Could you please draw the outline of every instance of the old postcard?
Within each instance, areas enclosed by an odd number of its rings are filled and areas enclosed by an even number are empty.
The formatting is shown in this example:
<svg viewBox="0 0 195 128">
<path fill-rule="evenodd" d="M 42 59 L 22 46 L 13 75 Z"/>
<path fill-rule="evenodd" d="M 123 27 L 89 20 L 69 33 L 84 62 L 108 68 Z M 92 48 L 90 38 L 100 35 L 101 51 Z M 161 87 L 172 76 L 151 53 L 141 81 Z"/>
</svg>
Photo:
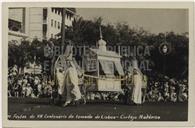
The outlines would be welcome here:
<svg viewBox="0 0 195 128">
<path fill-rule="evenodd" d="M 193 126 L 194 106 L 194 67 L 193 63 L 195 59 L 193 51 L 195 49 L 193 40 L 194 16 L 193 7 L 193 3 L 187 2 L 171 2 L 167 3 L 163 2 L 148 2 L 100 3 L 73 3 L 69 2 L 63 3 L 25 3 L 3 3 L 3 113 L 3 127 L 73 127 L 112 126 L 117 127 L 142 126 Z"/>
</svg>

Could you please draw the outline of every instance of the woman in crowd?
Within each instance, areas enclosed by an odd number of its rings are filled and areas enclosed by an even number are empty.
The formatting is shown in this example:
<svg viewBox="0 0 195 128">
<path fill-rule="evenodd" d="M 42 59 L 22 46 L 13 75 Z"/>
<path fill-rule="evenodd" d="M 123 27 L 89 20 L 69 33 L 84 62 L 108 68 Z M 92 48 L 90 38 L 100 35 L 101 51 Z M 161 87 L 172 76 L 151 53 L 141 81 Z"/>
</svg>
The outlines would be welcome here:
<svg viewBox="0 0 195 128">
<path fill-rule="evenodd" d="M 170 95 L 169 90 L 169 86 L 168 82 L 165 82 L 164 87 L 164 100 L 167 101 L 169 100 Z"/>
<path fill-rule="evenodd" d="M 187 95 L 187 91 L 186 86 L 184 83 L 180 83 L 179 85 L 179 89 L 178 100 L 181 102 L 186 101 L 188 97 Z"/>
<path fill-rule="evenodd" d="M 175 102 L 177 101 L 177 95 L 175 91 L 175 87 L 171 86 L 170 89 L 170 101 Z"/>
<path fill-rule="evenodd" d="M 28 82 L 26 89 L 26 96 L 28 97 L 32 97 L 33 91 L 33 90 L 29 83 Z"/>
<path fill-rule="evenodd" d="M 146 98 L 147 90 L 147 83 L 148 85 L 147 81 L 148 83 L 147 76 L 145 75 L 143 75 L 143 82 L 142 86 L 143 84 L 142 89 L 142 102 L 144 103 Z"/>
</svg>

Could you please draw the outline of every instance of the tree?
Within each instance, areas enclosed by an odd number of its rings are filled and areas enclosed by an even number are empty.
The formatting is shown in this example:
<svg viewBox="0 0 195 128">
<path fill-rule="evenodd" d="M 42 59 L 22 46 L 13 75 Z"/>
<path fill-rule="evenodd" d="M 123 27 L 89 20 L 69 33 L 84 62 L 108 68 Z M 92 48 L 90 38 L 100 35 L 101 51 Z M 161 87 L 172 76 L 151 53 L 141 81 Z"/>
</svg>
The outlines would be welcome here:
<svg viewBox="0 0 195 128">
<path fill-rule="evenodd" d="M 108 46 L 138 46 L 149 47 L 150 56 L 141 56 L 135 55 L 139 62 L 148 60 L 150 63 L 151 72 L 157 72 L 155 73 L 166 75 L 170 77 L 175 77 L 179 78 L 183 77 L 187 77 L 188 71 L 188 58 L 189 44 L 188 33 L 181 34 L 177 34 L 173 32 L 161 33 L 156 34 L 154 33 L 150 33 L 142 28 L 140 27 L 135 28 L 131 28 L 128 24 L 124 23 L 119 23 L 115 25 L 107 24 L 99 24 L 103 21 L 101 17 L 93 20 L 85 20 L 81 17 L 78 18 L 75 18 L 73 22 L 71 27 L 66 28 L 65 35 L 66 41 L 71 40 L 75 46 L 95 46 L 100 37 L 99 27 L 101 26 L 103 35 L 103 39 L 106 41 Z M 29 61 L 32 62 L 34 61 L 34 56 L 36 56 L 36 63 L 43 65 L 45 59 L 49 59 L 44 57 L 44 48 L 46 45 L 50 45 L 48 41 L 39 41 L 35 39 L 32 43 L 27 41 L 23 41 L 19 46 L 13 43 L 9 43 L 9 47 L 8 51 L 9 57 L 9 63 L 8 61 L 9 66 L 13 66 L 14 63 L 20 66 L 20 67 L 24 67 L 25 63 Z M 165 56 L 161 54 L 159 50 L 159 46 L 165 42 L 166 42 L 172 46 L 172 50 L 171 53 Z M 61 40 L 60 38 L 56 40 L 54 39 L 52 40 L 55 46 L 61 46 Z M 81 59 L 81 55 L 77 54 L 76 57 L 77 60 Z M 165 64 L 166 66 L 165 70 L 162 70 L 162 64 Z M 126 57 L 126 59 L 130 59 L 133 57 Z"/>
<path fill-rule="evenodd" d="M 23 70 L 27 62 L 29 61 L 30 57 L 30 42 L 28 41 L 22 41 L 21 44 L 18 45 L 13 43 L 9 43 L 8 48 L 8 64 L 9 66 L 13 66 L 15 63 L 18 67 L 20 72 L 23 72 Z"/>
<path fill-rule="evenodd" d="M 129 46 L 138 46 L 149 47 L 150 52 L 150 56 L 141 56 L 135 55 L 135 56 L 139 61 L 139 62 L 147 60 L 150 62 L 150 67 L 152 70 L 152 72 L 158 72 L 159 74 L 163 74 L 172 77 L 181 77 L 181 74 L 187 74 L 188 68 L 188 38 L 186 33 L 182 34 L 175 34 L 174 32 L 160 33 L 158 34 L 150 33 L 142 28 L 140 27 L 134 28 L 130 28 L 128 24 L 124 23 L 119 23 L 115 26 L 110 24 L 105 25 L 101 25 L 102 28 L 103 38 L 107 43 L 107 45 L 114 46 L 118 45 Z M 89 46 L 96 45 L 97 40 L 99 40 L 99 29 L 100 23 L 102 20 L 102 18 L 98 18 L 93 20 L 94 21 L 86 20 L 82 19 L 84 18 L 76 18 L 73 23 L 73 27 L 66 30 L 66 38 L 70 39 L 71 40 L 76 44 L 74 45 L 87 45 Z M 159 50 L 159 46 L 165 42 L 166 42 L 172 46 L 172 52 L 169 54 L 165 56 L 161 54 Z M 165 71 L 163 70 L 162 65 L 164 62 L 166 66 Z M 131 57 L 129 58 L 125 58 L 127 59 L 131 59 Z M 164 61 L 164 57 L 166 61 L 165 63 Z M 165 39 L 165 35 L 166 33 L 166 37 Z M 180 67 L 179 69 L 176 67 Z M 185 76 L 186 78 L 186 75 L 182 75 Z M 177 66 L 174 65 L 179 65 Z"/>
<path fill-rule="evenodd" d="M 155 64 L 153 68 L 154 71 L 157 71 L 163 74 L 164 72 L 166 76 L 175 77 L 179 78 L 184 77 L 188 78 L 187 77 L 188 65 L 188 38 L 184 35 L 180 35 L 176 34 L 173 32 L 169 32 L 167 33 L 166 34 L 166 40 L 165 37 L 165 33 L 160 33 L 154 37 L 153 44 L 152 42 L 153 49 L 151 53 L 152 53 L 151 59 L 154 63 Z M 159 51 L 159 47 L 161 43 L 166 42 L 171 45 L 171 53 L 165 56 L 160 53 Z M 165 71 L 163 71 L 162 65 L 164 62 L 166 66 Z M 162 59 L 165 58 L 165 60 Z"/>
<path fill-rule="evenodd" d="M 38 64 L 39 64 L 43 65 L 44 61 L 44 47 L 45 47 L 47 42 L 42 41 L 42 42 L 36 39 L 34 40 L 33 40 L 30 46 L 30 52 L 31 50 L 30 55 L 29 61 L 31 62 L 35 62 L 34 61 Z"/>
</svg>

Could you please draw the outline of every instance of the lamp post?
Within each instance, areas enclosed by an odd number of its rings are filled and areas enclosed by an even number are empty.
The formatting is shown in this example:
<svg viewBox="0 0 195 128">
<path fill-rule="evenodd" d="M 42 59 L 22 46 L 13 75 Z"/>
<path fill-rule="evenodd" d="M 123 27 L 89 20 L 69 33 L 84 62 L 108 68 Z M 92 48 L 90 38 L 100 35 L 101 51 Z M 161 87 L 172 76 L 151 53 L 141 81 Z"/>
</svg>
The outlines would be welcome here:
<svg viewBox="0 0 195 128">
<path fill-rule="evenodd" d="M 64 50 L 65 36 L 65 21 L 66 9 L 64 8 L 62 8 L 62 18 L 61 31 L 61 36 L 62 40 L 61 45 L 61 52 L 62 54 Z"/>
</svg>

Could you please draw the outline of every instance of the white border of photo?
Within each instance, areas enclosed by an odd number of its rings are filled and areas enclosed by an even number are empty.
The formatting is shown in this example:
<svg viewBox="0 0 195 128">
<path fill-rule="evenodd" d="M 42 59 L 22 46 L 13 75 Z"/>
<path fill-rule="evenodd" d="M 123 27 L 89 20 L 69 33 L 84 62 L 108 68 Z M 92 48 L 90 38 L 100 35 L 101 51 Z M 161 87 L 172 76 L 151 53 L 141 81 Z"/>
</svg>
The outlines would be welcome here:
<svg viewBox="0 0 195 128">
<path fill-rule="evenodd" d="M 13 4 L 14 0 L 10 3 L 3 3 L 2 10 L 2 38 L 2 77 L 2 108 L 3 106 L 2 113 L 3 127 L 83 127 L 87 128 L 96 127 L 133 127 L 137 126 L 142 127 L 150 126 L 155 127 L 159 126 L 161 127 L 165 126 L 174 127 L 194 127 L 195 111 L 195 85 L 194 87 L 195 81 L 195 73 L 192 71 L 195 71 L 195 52 L 194 29 L 195 31 L 194 23 L 194 19 L 195 15 L 194 10 L 194 4 L 192 1 L 184 2 L 185 1 L 159 2 L 144 2 L 139 0 L 139 2 L 132 2 L 124 1 L 126 2 L 121 2 L 114 0 L 114 2 L 109 2 L 112 0 L 105 2 L 76 2 L 75 0 L 72 2 L 65 2 L 59 1 L 55 3 L 51 1 L 42 2 L 35 0 L 33 0 L 37 2 L 26 2 L 25 0 L 15 3 Z M 8 63 L 7 65 L 8 55 L 8 40 L 8 21 L 7 23 L 8 15 L 8 7 L 15 7 L 19 6 L 30 7 L 61 7 L 66 4 L 66 7 L 85 8 L 156 8 L 154 9 L 163 8 L 168 8 L 175 9 L 181 8 L 189 10 L 189 96 L 188 117 L 188 121 L 158 121 L 153 122 L 151 121 L 130 121 L 132 122 L 126 121 L 20 121 L 8 120 L 8 110 L 7 83 L 7 74 Z"/>
</svg>

